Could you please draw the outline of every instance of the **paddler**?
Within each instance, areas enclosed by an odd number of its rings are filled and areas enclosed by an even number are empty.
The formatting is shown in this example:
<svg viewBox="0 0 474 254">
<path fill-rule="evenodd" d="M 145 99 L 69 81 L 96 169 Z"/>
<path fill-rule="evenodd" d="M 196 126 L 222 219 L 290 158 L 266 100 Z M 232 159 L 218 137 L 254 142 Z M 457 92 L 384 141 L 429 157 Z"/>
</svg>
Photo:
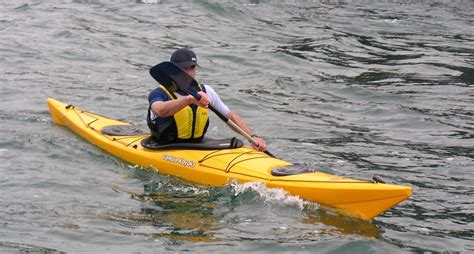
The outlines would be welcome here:
<svg viewBox="0 0 474 254">
<path fill-rule="evenodd" d="M 203 84 L 199 84 L 198 91 L 201 96 L 200 100 L 179 90 L 173 91 L 161 85 L 152 91 L 148 95 L 149 107 L 147 118 L 147 122 L 153 137 L 158 143 L 163 144 L 186 142 L 198 143 L 202 141 L 206 133 L 209 124 L 208 111 L 208 105 L 210 104 L 232 121 L 258 142 L 258 146 L 251 146 L 260 151 L 265 151 L 266 147 L 264 139 L 253 133 L 242 118 L 236 113 L 231 111 L 223 102 L 213 88 L 208 85 Z M 179 49 L 171 55 L 170 61 L 178 66 L 182 69 L 190 76 L 196 78 L 198 64 L 196 55 L 191 49 Z"/>
</svg>

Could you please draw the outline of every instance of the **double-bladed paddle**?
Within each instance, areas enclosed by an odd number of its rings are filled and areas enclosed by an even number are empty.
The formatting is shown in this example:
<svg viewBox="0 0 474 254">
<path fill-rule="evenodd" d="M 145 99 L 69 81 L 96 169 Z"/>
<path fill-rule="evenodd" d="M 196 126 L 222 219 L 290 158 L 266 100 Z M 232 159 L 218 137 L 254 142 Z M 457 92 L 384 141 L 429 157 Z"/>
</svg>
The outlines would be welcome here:
<svg viewBox="0 0 474 254">
<path fill-rule="evenodd" d="M 201 97 L 197 90 L 198 84 L 196 80 L 185 72 L 185 71 L 175 64 L 171 62 L 163 62 L 157 65 L 156 65 L 150 69 L 150 73 L 153 78 L 158 82 L 166 87 L 167 89 L 174 90 L 178 89 L 194 97 L 199 101 Z M 258 146 L 258 142 L 254 139 L 247 133 L 235 123 L 224 115 L 219 111 L 209 104 L 209 109 L 211 110 L 233 130 L 240 134 L 255 146 Z M 264 152 L 273 157 L 275 157 L 268 151 Z"/>
</svg>

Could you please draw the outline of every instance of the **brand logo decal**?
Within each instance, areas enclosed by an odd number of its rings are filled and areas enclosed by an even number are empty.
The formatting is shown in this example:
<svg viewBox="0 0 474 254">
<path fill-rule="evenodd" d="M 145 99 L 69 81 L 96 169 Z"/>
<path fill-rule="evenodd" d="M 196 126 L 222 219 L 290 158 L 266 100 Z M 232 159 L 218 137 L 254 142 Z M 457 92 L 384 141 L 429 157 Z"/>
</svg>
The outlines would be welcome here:
<svg viewBox="0 0 474 254">
<path fill-rule="evenodd" d="M 172 156 L 166 155 L 164 155 L 162 156 L 163 160 L 168 161 L 173 163 L 182 165 L 182 166 L 194 168 L 195 166 L 195 162 L 182 159 L 183 158 L 177 158 Z"/>
</svg>

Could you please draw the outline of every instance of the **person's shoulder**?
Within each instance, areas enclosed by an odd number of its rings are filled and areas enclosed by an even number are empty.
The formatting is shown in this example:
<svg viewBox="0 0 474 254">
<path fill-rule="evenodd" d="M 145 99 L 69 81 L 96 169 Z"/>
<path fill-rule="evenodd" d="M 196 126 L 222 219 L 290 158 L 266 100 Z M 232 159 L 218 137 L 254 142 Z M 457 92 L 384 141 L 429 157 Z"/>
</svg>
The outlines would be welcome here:
<svg viewBox="0 0 474 254">
<path fill-rule="evenodd" d="M 150 92 L 150 93 L 157 92 L 164 92 L 163 88 L 161 87 L 163 86 L 157 86 L 157 87 Z"/>
<path fill-rule="evenodd" d="M 148 98 L 149 102 L 151 103 L 155 101 L 162 100 L 165 98 L 166 98 L 166 93 L 161 87 L 157 87 L 149 93 Z"/>
<path fill-rule="evenodd" d="M 206 93 L 211 92 L 216 93 L 216 92 L 211 86 L 204 83 L 202 83 L 200 84 L 203 89 Z"/>
<path fill-rule="evenodd" d="M 165 91 L 160 87 L 158 87 L 154 89 L 149 93 L 149 97 L 151 96 L 162 95 L 160 94 L 165 94 Z"/>
</svg>

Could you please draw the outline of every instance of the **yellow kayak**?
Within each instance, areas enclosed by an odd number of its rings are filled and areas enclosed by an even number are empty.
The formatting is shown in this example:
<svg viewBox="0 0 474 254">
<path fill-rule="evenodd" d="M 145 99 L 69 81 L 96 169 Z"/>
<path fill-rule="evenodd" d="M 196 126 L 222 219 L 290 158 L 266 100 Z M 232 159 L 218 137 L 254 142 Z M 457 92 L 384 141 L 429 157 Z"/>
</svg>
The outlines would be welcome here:
<svg viewBox="0 0 474 254">
<path fill-rule="evenodd" d="M 295 196 L 315 202 L 351 216 L 366 220 L 370 220 L 411 196 L 412 187 L 379 183 L 341 177 L 312 170 L 296 170 L 297 166 L 242 145 L 241 141 L 233 139 L 229 142 L 219 141 L 202 144 L 194 144 L 179 146 L 157 146 L 150 142 L 150 134 L 134 130 L 132 125 L 82 110 L 48 97 L 48 104 L 54 123 L 66 126 L 79 135 L 102 149 L 132 164 L 138 165 L 144 168 L 152 168 L 160 173 L 175 176 L 194 183 L 213 186 L 223 186 L 235 181 L 239 183 L 252 182 L 262 182 L 269 188 L 280 188 Z"/>
</svg>

